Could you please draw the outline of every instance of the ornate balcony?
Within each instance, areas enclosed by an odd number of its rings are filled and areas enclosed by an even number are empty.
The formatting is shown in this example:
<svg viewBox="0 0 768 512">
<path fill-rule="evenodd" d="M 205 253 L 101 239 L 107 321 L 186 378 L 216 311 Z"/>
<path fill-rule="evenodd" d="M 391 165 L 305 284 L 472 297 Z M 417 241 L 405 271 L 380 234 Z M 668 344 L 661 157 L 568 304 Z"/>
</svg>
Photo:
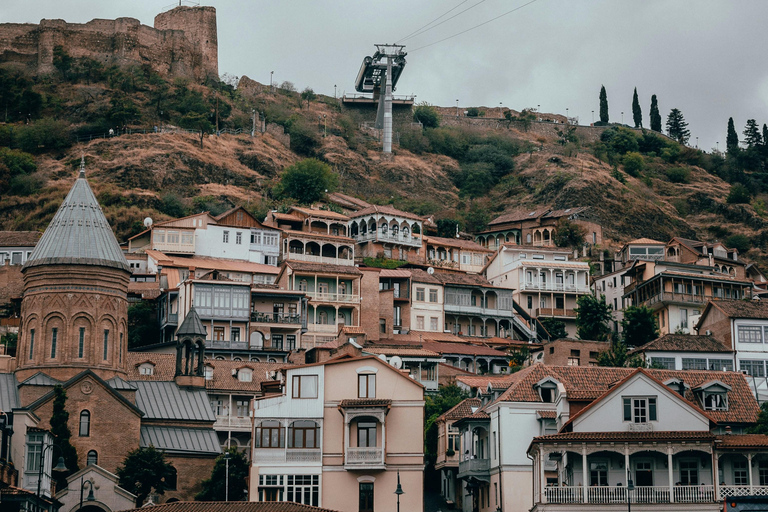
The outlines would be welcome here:
<svg viewBox="0 0 768 512">
<path fill-rule="evenodd" d="M 462 461 L 459 461 L 458 478 L 465 478 L 472 477 L 483 480 L 489 480 L 490 463 L 490 459 L 479 459 L 475 458 Z"/>
<path fill-rule="evenodd" d="M 372 469 L 384 467 L 384 455 L 382 447 L 366 447 L 362 448 L 354 447 L 347 447 L 345 453 L 345 469 Z"/>
</svg>

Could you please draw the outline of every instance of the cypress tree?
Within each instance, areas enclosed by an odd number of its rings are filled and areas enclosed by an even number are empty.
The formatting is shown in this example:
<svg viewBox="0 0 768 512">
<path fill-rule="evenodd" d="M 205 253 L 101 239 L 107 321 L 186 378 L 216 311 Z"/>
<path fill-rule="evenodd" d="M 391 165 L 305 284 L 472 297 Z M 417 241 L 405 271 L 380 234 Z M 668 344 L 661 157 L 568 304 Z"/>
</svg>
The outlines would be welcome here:
<svg viewBox="0 0 768 512">
<path fill-rule="evenodd" d="M 658 106 L 657 99 L 656 95 L 654 94 L 651 99 L 650 114 L 650 126 L 651 130 L 658 132 L 662 132 L 661 117 Z"/>
<path fill-rule="evenodd" d="M 762 132 L 762 138 L 763 146 L 768 146 L 768 125 L 764 124 L 763 123 Z"/>
<path fill-rule="evenodd" d="M 686 145 L 690 136 L 690 132 L 687 128 L 688 124 L 685 120 L 680 110 L 676 108 L 673 108 L 668 116 L 666 126 L 669 137 L 675 139 L 679 144 Z"/>
<path fill-rule="evenodd" d="M 51 432 L 60 451 L 56 447 L 52 448 L 53 452 L 53 466 L 56 466 L 59 455 L 63 457 L 68 471 L 56 476 L 56 488 L 61 489 L 66 487 L 66 477 L 74 473 L 79 470 L 77 452 L 74 446 L 70 443 L 71 433 L 68 426 L 69 413 L 66 409 L 66 403 L 67 397 L 66 392 L 60 384 L 54 387 L 54 397 L 52 415 L 50 422 Z"/>
<path fill-rule="evenodd" d="M 637 90 L 635 87 L 634 92 L 632 106 L 633 117 L 635 128 L 642 128 L 642 113 L 638 97 Z"/>
<path fill-rule="evenodd" d="M 727 129 L 726 144 L 726 149 L 729 154 L 733 154 L 738 151 L 738 147 L 739 143 L 738 136 L 735 130 L 733 119 L 731 116 L 728 121 Z"/>
<path fill-rule="evenodd" d="M 761 145 L 762 143 L 762 138 L 756 122 L 754 119 L 749 119 L 742 134 L 745 136 L 744 142 L 748 148 Z"/>
<path fill-rule="evenodd" d="M 608 123 L 609 121 L 608 107 L 607 94 L 604 85 L 601 88 L 599 98 L 599 115 L 601 123 Z"/>
</svg>

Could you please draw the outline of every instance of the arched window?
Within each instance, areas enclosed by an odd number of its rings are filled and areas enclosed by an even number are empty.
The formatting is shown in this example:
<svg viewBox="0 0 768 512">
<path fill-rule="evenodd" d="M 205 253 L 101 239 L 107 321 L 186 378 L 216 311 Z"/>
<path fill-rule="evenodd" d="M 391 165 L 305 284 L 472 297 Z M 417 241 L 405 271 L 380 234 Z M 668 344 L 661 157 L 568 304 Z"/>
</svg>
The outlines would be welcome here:
<svg viewBox="0 0 768 512">
<path fill-rule="evenodd" d="M 80 437 L 88 437 L 90 434 L 90 413 L 88 410 L 84 410 L 80 413 L 79 434 Z"/>
<path fill-rule="evenodd" d="M 299 291 L 307 291 L 307 280 L 305 279 L 301 279 L 299 282 Z"/>
<path fill-rule="evenodd" d="M 97 465 L 98 463 L 98 455 L 96 451 L 94 450 L 90 450 L 87 455 L 87 465 Z"/>
<path fill-rule="evenodd" d="M 319 447 L 319 429 L 315 421 L 303 420 L 292 422 L 288 429 L 288 448 L 315 448 Z"/>
<path fill-rule="evenodd" d="M 285 446 L 284 433 L 279 421 L 275 420 L 264 420 L 256 429 L 256 447 L 265 448 L 281 448 Z"/>
<path fill-rule="evenodd" d="M 319 315 L 319 321 L 318 319 L 319 324 L 326 325 L 328 324 L 328 316 L 327 312 L 323 311 L 321 311 Z"/>
</svg>

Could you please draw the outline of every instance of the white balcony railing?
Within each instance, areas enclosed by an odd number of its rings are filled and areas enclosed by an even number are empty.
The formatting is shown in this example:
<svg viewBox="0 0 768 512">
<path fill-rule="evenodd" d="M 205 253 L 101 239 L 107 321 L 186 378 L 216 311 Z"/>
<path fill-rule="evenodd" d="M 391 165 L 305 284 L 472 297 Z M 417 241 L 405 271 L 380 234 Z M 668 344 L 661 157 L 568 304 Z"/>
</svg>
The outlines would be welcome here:
<svg viewBox="0 0 768 512">
<path fill-rule="evenodd" d="M 768 486 L 764 486 L 754 485 L 751 487 L 747 485 L 720 485 L 719 488 L 720 500 L 723 500 L 728 497 L 735 496 L 768 496 Z"/>
<path fill-rule="evenodd" d="M 312 300 L 322 302 L 332 302 L 355 303 L 360 303 L 360 296 L 355 294 L 335 293 L 325 292 L 311 291 L 306 293 Z"/>
<path fill-rule="evenodd" d="M 372 447 L 359 448 L 353 447 L 347 447 L 346 452 L 345 465 L 356 464 L 364 465 L 368 464 L 383 464 L 383 452 L 382 448 Z"/>
<path fill-rule="evenodd" d="M 591 292 L 588 286 L 581 284 L 546 283 L 524 282 L 521 287 L 521 291 L 546 291 L 572 293 L 580 293 L 582 294 Z"/>
<path fill-rule="evenodd" d="M 675 486 L 671 488 L 667 486 L 638 486 L 629 492 L 629 499 L 631 503 L 649 504 L 672 503 L 711 503 L 715 501 L 714 487 L 710 485 L 701 485 L 697 486 Z M 602 504 L 627 503 L 627 491 L 626 487 L 596 486 L 587 487 L 579 486 L 553 486 L 544 488 L 543 502 L 555 504 L 568 504 L 575 503 Z M 586 501 L 584 495 L 586 491 Z"/>
<path fill-rule="evenodd" d="M 214 430 L 223 429 L 234 429 L 244 431 L 250 431 L 251 427 L 251 419 L 247 417 L 242 417 L 221 415 L 217 415 L 214 425 Z"/>
<path fill-rule="evenodd" d="M 256 448 L 254 451 L 254 464 L 304 463 L 321 462 L 322 454 L 320 449 L 278 448 Z"/>
<path fill-rule="evenodd" d="M 400 233 L 393 235 L 389 233 L 385 234 L 378 232 L 369 232 L 365 234 L 359 234 L 353 236 L 356 242 L 371 241 L 371 240 L 375 241 L 391 243 L 395 243 L 407 245 L 420 246 L 422 245 L 422 238 L 419 236 L 404 235 Z"/>
<path fill-rule="evenodd" d="M 287 259 L 289 260 L 310 262 L 314 263 L 327 264 L 351 266 L 354 265 L 354 260 L 350 259 L 331 257 L 297 253 L 289 253 Z"/>
</svg>

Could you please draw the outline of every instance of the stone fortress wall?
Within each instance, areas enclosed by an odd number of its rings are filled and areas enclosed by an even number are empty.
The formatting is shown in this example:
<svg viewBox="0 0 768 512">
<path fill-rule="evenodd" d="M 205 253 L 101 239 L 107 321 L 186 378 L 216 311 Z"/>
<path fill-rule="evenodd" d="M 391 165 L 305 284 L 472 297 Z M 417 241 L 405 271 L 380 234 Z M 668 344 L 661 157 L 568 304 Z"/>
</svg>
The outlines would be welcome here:
<svg viewBox="0 0 768 512">
<path fill-rule="evenodd" d="M 167 76 L 187 78 L 200 81 L 211 75 L 218 77 L 218 55 L 216 13 L 215 8 L 210 6 L 194 7 L 181 6 L 156 15 L 153 27 L 143 25 L 135 18 L 118 18 L 114 20 L 96 19 L 83 24 L 69 23 L 59 19 L 42 19 L 39 24 L 0 23 L 0 64 L 11 63 L 24 65 L 32 72 L 40 75 L 54 72 L 53 59 L 54 47 L 61 46 L 72 57 L 86 57 L 94 59 L 105 65 L 148 65 L 157 72 Z"/>
</svg>

